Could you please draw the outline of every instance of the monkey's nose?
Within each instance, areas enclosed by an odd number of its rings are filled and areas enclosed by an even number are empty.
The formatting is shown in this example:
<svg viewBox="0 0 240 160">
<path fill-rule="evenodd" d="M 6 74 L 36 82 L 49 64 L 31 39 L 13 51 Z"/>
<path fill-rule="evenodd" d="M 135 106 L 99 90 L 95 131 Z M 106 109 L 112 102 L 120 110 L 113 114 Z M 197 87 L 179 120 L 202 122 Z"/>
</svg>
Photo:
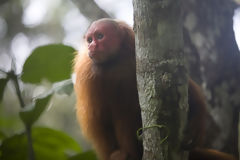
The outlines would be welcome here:
<svg viewBox="0 0 240 160">
<path fill-rule="evenodd" d="M 90 51 L 94 51 L 97 47 L 96 41 L 95 43 L 94 40 L 91 44 L 90 43 L 88 48 Z"/>
</svg>

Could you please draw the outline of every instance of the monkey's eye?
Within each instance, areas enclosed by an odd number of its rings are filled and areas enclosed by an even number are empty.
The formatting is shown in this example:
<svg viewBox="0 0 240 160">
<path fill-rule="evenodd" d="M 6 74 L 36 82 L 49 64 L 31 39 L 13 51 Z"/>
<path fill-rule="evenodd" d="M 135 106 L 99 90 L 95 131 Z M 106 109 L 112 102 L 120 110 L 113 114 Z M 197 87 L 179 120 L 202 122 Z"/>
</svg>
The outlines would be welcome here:
<svg viewBox="0 0 240 160">
<path fill-rule="evenodd" d="M 93 37 L 88 37 L 87 40 L 88 43 L 91 43 L 93 39 L 91 38 Z"/>
<path fill-rule="evenodd" d="M 105 36 L 101 33 L 98 33 L 96 36 L 97 39 L 101 39 Z"/>
</svg>

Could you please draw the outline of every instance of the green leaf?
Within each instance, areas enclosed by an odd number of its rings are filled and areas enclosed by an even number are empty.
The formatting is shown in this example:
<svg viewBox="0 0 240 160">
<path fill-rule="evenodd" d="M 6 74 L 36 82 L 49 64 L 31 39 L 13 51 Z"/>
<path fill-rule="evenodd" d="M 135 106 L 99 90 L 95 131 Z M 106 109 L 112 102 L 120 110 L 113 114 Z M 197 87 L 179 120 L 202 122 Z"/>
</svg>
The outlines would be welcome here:
<svg viewBox="0 0 240 160">
<path fill-rule="evenodd" d="M 69 158 L 68 160 L 97 160 L 97 159 L 96 155 L 94 151 L 89 151 L 81 153 L 80 153 Z"/>
<path fill-rule="evenodd" d="M 3 96 L 6 85 L 8 81 L 8 78 L 3 78 L 5 79 L 0 79 L 0 103 L 2 100 Z"/>
<path fill-rule="evenodd" d="M 0 159 L 5 160 L 26 160 L 27 158 L 27 138 L 21 134 L 22 135 L 16 135 L 12 137 L 8 138 L 4 140 L 3 141 L 0 147 L 0 153 L 1 151 Z"/>
<path fill-rule="evenodd" d="M 67 159 L 68 156 L 67 155 L 71 154 L 75 154 L 81 151 L 81 149 L 77 142 L 75 141 L 70 137 L 64 133 L 59 131 L 47 128 L 36 128 L 33 130 L 33 134 L 34 148 L 35 149 L 37 153 L 41 153 L 37 156 L 39 160 L 45 160 L 45 157 L 49 157 L 51 160 L 56 159 Z M 51 154 L 55 154 L 56 155 L 55 157 Z"/>
<path fill-rule="evenodd" d="M 6 136 L 0 129 L 0 143 L 2 139 L 6 138 Z"/>
<path fill-rule="evenodd" d="M 35 122 L 37 121 L 41 114 L 45 109 L 52 95 L 50 94 L 44 97 L 40 97 L 37 99 L 34 100 L 36 101 L 31 104 L 27 106 L 21 111 L 20 112 L 20 117 L 26 126 L 30 126 Z"/>
<path fill-rule="evenodd" d="M 42 79 L 47 79 L 51 82 L 55 82 L 67 79 L 69 79 L 71 75 L 72 67 L 72 63 L 74 56 L 74 54 L 73 54 L 75 50 L 71 47 L 60 44 L 52 44 L 50 45 L 42 46 L 35 49 L 26 61 L 23 67 L 22 81 L 24 82 L 35 83 L 40 83 Z"/>
<path fill-rule="evenodd" d="M 65 94 L 70 95 L 73 91 L 73 84 L 71 79 L 67 79 L 69 80 L 66 80 L 59 82 L 53 84 L 52 91 L 59 94 Z"/>
<path fill-rule="evenodd" d="M 64 133 L 63 132 L 47 128 L 37 127 L 38 128 L 33 128 L 32 132 L 33 142 L 33 146 L 35 154 L 36 160 L 67 160 L 69 156 L 69 154 L 75 154 L 81 152 L 81 149 L 77 142 L 75 141 L 70 137 Z M 2 154 L 0 155 L 0 159 L 9 160 L 27 160 L 27 139 L 25 134 L 19 134 L 21 135 L 16 135 L 12 137 L 5 139 L 0 147 L 0 151 Z"/>
</svg>

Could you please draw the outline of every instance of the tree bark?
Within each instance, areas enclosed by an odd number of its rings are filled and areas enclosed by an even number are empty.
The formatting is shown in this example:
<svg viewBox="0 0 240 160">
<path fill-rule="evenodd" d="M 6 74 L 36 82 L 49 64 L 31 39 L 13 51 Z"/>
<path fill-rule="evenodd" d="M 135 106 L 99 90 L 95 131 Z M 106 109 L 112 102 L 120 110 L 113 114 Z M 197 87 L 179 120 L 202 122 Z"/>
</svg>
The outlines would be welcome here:
<svg viewBox="0 0 240 160">
<path fill-rule="evenodd" d="M 136 47 L 137 75 L 140 104 L 142 112 L 143 128 L 143 138 L 144 152 L 143 159 L 146 160 L 148 159 L 155 160 L 163 159 L 174 160 L 186 159 L 186 155 L 182 154 L 180 148 L 180 144 L 183 137 L 183 130 L 185 126 L 188 107 L 187 90 L 187 77 L 185 56 L 183 52 L 182 22 L 181 15 L 181 1 L 166 0 L 162 1 L 142 0 L 134 0 L 134 25 L 136 41 Z"/>
<path fill-rule="evenodd" d="M 207 139 L 205 146 L 209 148 L 213 148 L 239 156 L 238 155 L 238 131 L 237 133 L 239 115 L 240 103 L 239 98 L 235 98 L 240 96 L 240 87 L 239 83 L 240 79 L 240 54 L 234 37 L 232 17 L 237 6 L 233 1 L 225 0 L 200 0 L 202 1 L 194 0 L 187 0 L 184 4 L 184 27 L 186 31 L 185 37 L 189 37 L 189 41 L 185 41 L 185 50 L 189 50 L 190 72 L 191 77 L 204 87 L 204 88 L 208 102 L 208 108 L 211 116 L 214 120 L 218 128 L 210 126 L 207 128 L 206 141 Z"/>
</svg>

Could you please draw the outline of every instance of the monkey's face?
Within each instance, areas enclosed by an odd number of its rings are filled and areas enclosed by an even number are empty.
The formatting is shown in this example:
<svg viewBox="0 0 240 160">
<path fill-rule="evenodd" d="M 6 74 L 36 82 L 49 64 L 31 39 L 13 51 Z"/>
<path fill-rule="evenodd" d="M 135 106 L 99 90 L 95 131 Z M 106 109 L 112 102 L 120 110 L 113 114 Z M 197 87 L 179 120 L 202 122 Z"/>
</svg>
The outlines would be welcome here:
<svg viewBox="0 0 240 160">
<path fill-rule="evenodd" d="M 117 26 L 113 22 L 99 21 L 95 21 L 90 27 L 87 32 L 85 36 L 85 38 L 88 44 L 88 52 L 89 56 L 93 61 L 95 63 L 103 63 L 109 60 L 118 54 L 118 50 L 120 49 L 121 41 L 121 35 L 120 31 Z"/>
</svg>

